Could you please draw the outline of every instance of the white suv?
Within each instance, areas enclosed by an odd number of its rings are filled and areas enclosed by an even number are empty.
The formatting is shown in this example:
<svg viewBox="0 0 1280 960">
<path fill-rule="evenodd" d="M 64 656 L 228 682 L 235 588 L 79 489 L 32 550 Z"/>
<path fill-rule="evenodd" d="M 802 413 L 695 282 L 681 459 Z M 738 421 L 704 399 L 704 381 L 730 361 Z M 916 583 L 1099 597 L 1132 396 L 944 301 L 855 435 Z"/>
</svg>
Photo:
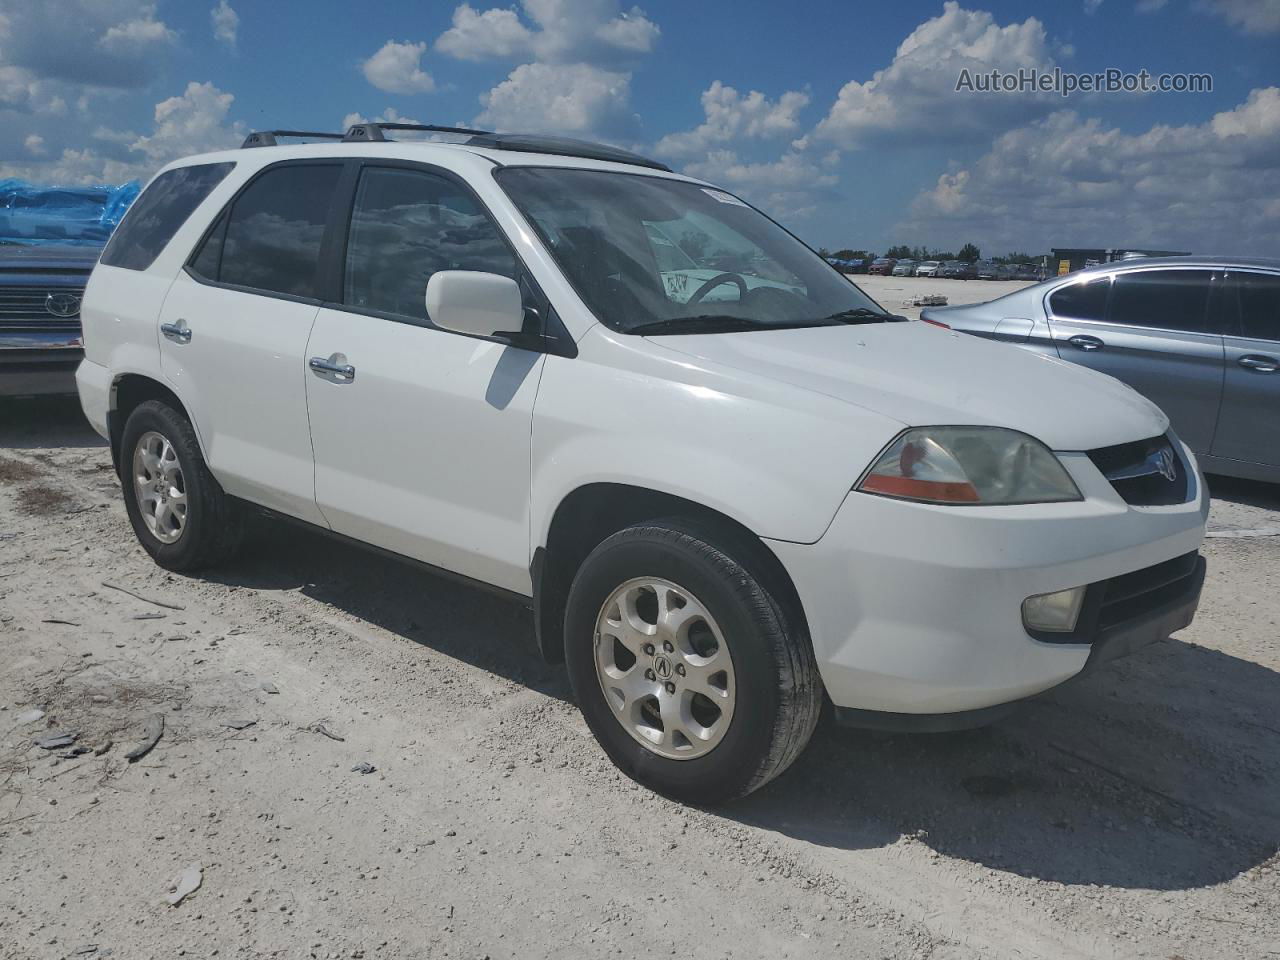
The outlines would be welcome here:
<svg viewBox="0 0 1280 960">
<path fill-rule="evenodd" d="M 451 131 L 459 142 L 386 141 L 383 125 L 361 125 L 336 141 L 278 146 L 270 134 L 249 138 L 261 147 L 195 157 L 169 166 L 152 181 L 113 237 L 87 287 L 79 393 L 90 422 L 110 441 L 136 536 L 160 566 L 183 571 L 230 560 L 248 507 L 262 508 L 514 595 L 533 608 L 542 653 L 566 664 L 581 711 L 606 752 L 627 775 L 670 796 L 703 804 L 739 796 L 767 783 L 801 754 L 828 697 L 838 720 L 873 728 L 942 729 L 987 722 L 1006 707 L 1191 622 L 1205 571 L 1199 554 L 1208 502 L 1194 459 L 1159 409 L 1109 376 L 888 313 L 788 232 L 732 194 L 622 151 L 569 141 Z"/>
</svg>

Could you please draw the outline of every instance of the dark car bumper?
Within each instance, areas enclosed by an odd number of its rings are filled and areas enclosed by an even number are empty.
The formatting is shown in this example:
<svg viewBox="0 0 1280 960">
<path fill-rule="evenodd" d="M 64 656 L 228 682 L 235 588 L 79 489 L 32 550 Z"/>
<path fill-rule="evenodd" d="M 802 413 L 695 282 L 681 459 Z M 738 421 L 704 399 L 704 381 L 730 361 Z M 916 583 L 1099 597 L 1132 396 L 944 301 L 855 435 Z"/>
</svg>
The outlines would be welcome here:
<svg viewBox="0 0 1280 960">
<path fill-rule="evenodd" d="M 76 393 L 75 372 L 83 356 L 82 342 L 79 333 L 40 334 L 0 332 L 0 396 L 55 395 Z"/>
<path fill-rule="evenodd" d="M 1198 607 L 1206 572 L 1206 560 L 1196 552 L 1144 569 L 1089 586 L 1077 630 L 1071 634 L 1039 635 L 1036 639 L 1052 642 L 1090 645 L 1090 654 L 1082 670 L 1066 684 L 1093 672 L 1101 665 L 1130 654 L 1153 643 L 1161 641 L 1191 623 Z M 836 721 L 845 726 L 900 732 L 941 732 L 968 729 L 989 724 L 1014 711 L 1024 701 L 1019 700 L 976 710 L 942 714 L 891 713 L 835 707 Z"/>
</svg>

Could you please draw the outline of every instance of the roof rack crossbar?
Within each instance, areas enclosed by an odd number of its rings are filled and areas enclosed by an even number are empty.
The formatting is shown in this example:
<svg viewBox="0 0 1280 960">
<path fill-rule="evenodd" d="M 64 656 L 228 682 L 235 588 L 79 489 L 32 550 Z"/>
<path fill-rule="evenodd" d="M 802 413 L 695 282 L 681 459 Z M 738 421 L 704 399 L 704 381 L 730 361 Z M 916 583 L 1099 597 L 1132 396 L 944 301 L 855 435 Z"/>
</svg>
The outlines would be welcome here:
<svg viewBox="0 0 1280 960">
<path fill-rule="evenodd" d="M 371 122 L 352 125 L 343 137 L 344 141 L 384 141 L 383 130 L 418 131 L 473 136 L 490 136 L 490 132 L 460 127 L 437 125 L 394 122 Z"/>
<path fill-rule="evenodd" d="M 313 138 L 333 140 L 342 140 L 345 136 L 339 133 L 289 130 L 269 130 L 267 131 L 255 131 L 247 135 L 241 146 L 242 149 L 258 147 L 277 146 L 277 137 L 306 138 Z"/>
</svg>

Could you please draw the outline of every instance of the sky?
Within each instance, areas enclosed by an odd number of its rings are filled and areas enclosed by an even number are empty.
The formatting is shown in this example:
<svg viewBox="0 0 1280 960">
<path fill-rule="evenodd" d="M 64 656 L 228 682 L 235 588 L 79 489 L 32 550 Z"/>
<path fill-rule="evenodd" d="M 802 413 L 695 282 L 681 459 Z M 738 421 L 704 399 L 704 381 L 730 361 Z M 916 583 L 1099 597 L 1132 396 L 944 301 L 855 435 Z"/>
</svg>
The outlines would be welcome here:
<svg viewBox="0 0 1280 960">
<path fill-rule="evenodd" d="M 988 255 L 1045 252 L 1052 246 L 1143 247 L 1210 254 L 1280 256 L 1280 0 L 1068 0 L 1052 5 L 996 2 L 870 3 L 739 0 L 518 0 L 502 5 L 444 0 L 0 0 L 0 175 L 69 185 L 143 179 L 176 157 L 236 145 L 250 129 L 339 129 L 362 118 L 465 125 L 505 131 L 553 133 L 611 142 L 659 158 L 675 169 L 719 183 L 763 209 L 815 246 L 881 251 L 897 243 L 952 249 L 973 241 Z M 1078 74 L 1106 70 L 1209 74 L 1210 93 L 978 92 L 956 89 L 959 76 L 1056 68 Z"/>
</svg>

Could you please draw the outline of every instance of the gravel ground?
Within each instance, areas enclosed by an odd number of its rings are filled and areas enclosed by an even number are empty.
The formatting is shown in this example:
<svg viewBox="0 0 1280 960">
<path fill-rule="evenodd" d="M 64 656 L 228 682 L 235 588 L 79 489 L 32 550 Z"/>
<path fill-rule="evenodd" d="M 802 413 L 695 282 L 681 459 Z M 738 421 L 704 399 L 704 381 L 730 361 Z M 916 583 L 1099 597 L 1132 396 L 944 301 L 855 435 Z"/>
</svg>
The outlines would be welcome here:
<svg viewBox="0 0 1280 960">
<path fill-rule="evenodd" d="M 985 302 L 1032 285 L 1024 281 L 957 280 L 925 277 L 921 278 L 889 277 L 876 275 L 851 275 L 850 279 L 881 305 L 892 312 L 918 319 L 921 308 L 904 302 L 916 297 L 937 295 L 946 296 L 950 305 Z"/>
<path fill-rule="evenodd" d="M 790 773 L 746 800 L 718 810 L 686 809 L 645 792 L 616 774 L 579 720 L 561 672 L 540 662 L 523 609 L 283 524 L 260 523 L 236 567 L 193 578 L 158 570 L 133 541 L 106 451 L 68 401 L 24 401 L 0 409 L 0 958 L 344 957 L 1017 958 L 1257 958 L 1280 955 L 1280 720 L 1280 535 L 1278 488 L 1214 480 L 1213 530 L 1256 533 L 1207 541 L 1210 574 L 1198 620 L 1183 633 L 1084 681 L 1064 686 L 989 729 L 957 735 L 895 736 L 822 728 Z M 134 764 L 124 759 L 155 715 L 165 722 L 158 745 Z M 176 907 L 166 901 L 174 881 L 195 863 L 202 884 Z M 32 739 L 74 731 L 87 754 L 42 750 Z"/>
</svg>

